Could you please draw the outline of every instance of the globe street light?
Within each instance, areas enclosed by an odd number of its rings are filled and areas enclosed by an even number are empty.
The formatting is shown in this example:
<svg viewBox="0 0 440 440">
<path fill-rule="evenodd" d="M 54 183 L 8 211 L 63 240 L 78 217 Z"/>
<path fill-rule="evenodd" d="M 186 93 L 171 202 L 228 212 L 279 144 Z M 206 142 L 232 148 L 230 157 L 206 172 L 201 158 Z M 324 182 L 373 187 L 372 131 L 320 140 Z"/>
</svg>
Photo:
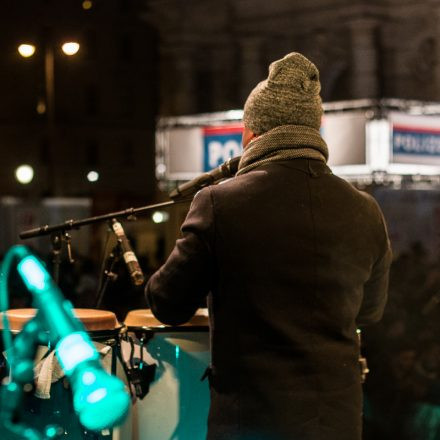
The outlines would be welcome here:
<svg viewBox="0 0 440 440">
<path fill-rule="evenodd" d="M 75 55 L 79 50 L 80 46 L 79 43 L 75 42 L 71 41 L 73 42 L 67 42 L 62 45 L 62 49 L 65 54 L 69 56 Z"/>
<path fill-rule="evenodd" d="M 98 181 L 99 177 L 99 173 L 97 171 L 91 170 L 93 171 L 89 171 L 87 175 L 87 180 L 90 182 L 94 182 Z"/>
<path fill-rule="evenodd" d="M 15 170 L 15 175 L 18 182 L 22 184 L 27 184 L 31 182 L 33 178 L 34 174 L 34 170 L 33 169 L 30 165 L 24 164 L 20 166 Z"/>
<path fill-rule="evenodd" d="M 35 53 L 36 47 L 32 44 L 23 43 L 18 46 L 18 51 L 21 56 L 25 58 L 31 57 Z"/>
</svg>

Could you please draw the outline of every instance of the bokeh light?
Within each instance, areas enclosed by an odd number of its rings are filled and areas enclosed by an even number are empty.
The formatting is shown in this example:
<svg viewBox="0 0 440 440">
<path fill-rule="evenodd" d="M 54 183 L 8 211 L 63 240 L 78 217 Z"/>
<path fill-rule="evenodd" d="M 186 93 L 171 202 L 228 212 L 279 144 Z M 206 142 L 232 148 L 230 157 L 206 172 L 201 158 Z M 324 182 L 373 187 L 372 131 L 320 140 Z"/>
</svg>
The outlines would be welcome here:
<svg viewBox="0 0 440 440">
<path fill-rule="evenodd" d="M 65 54 L 70 56 L 73 55 L 74 55 L 79 51 L 80 47 L 79 43 L 71 41 L 72 42 L 67 42 L 62 45 L 62 49 Z"/>
<path fill-rule="evenodd" d="M 153 222 L 158 224 L 161 223 L 168 221 L 169 217 L 169 213 L 165 211 L 156 211 L 152 214 L 152 218 Z"/>
<path fill-rule="evenodd" d="M 22 165 L 21 165 L 16 169 L 15 174 L 17 181 L 22 184 L 27 184 L 31 182 L 34 176 L 34 171 L 33 169 L 30 165 L 24 164 Z"/>
<path fill-rule="evenodd" d="M 18 51 L 21 56 L 25 58 L 31 57 L 35 52 L 36 48 L 34 45 L 25 43 L 27 44 L 20 44 L 18 47 Z"/>
<path fill-rule="evenodd" d="M 84 0 L 82 3 L 82 7 L 84 10 L 88 10 L 92 8 L 93 4 L 92 1 L 88 0 Z"/>
<path fill-rule="evenodd" d="M 89 182 L 95 182 L 99 180 L 99 173 L 96 171 L 92 171 L 94 170 L 90 171 L 89 171 L 87 175 L 87 178 Z"/>
</svg>

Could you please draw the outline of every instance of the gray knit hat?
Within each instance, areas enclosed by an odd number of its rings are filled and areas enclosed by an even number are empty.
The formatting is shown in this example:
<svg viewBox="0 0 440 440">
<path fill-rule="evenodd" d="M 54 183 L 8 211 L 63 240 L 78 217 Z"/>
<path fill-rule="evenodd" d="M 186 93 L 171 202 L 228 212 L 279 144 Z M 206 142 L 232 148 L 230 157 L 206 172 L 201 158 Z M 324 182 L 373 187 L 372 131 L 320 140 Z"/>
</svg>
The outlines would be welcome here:
<svg viewBox="0 0 440 440">
<path fill-rule="evenodd" d="M 270 64 L 268 78 L 257 85 L 250 94 L 245 103 L 243 121 L 245 126 L 252 130 L 256 134 L 261 134 L 281 125 L 303 125 L 317 129 L 321 126 L 322 102 L 319 94 L 321 89 L 318 70 L 314 64 L 301 54 L 293 52 Z"/>
</svg>

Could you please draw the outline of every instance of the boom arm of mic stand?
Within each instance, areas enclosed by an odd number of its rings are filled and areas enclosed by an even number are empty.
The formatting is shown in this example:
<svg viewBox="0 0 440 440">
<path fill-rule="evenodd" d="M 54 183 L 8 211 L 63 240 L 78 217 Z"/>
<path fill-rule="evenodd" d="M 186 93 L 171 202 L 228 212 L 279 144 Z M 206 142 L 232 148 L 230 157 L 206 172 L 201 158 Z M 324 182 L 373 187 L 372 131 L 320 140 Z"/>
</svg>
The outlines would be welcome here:
<svg viewBox="0 0 440 440">
<path fill-rule="evenodd" d="M 136 217 L 136 215 L 143 215 L 150 211 L 175 205 L 177 203 L 183 203 L 192 201 L 192 197 L 179 200 L 174 200 L 155 204 L 137 208 L 129 208 L 125 210 L 79 220 L 68 220 L 63 223 L 55 225 L 46 225 L 21 232 L 18 236 L 22 239 L 26 239 L 63 232 L 74 229 L 79 229 L 80 227 L 110 220 L 114 218 L 125 218 Z"/>
<path fill-rule="evenodd" d="M 178 203 L 183 203 L 190 202 L 197 191 L 224 178 L 232 177 L 237 171 L 240 160 L 240 156 L 230 159 L 215 169 L 202 175 L 190 182 L 183 184 L 170 194 L 171 201 L 146 206 L 138 208 L 129 208 L 125 210 L 80 220 L 68 220 L 61 224 L 51 226 L 47 225 L 24 231 L 19 234 L 20 239 L 27 239 L 50 234 L 63 233 L 68 230 L 77 229 L 83 226 L 118 218 L 128 218 L 144 214 L 152 210 L 168 207 Z"/>
</svg>

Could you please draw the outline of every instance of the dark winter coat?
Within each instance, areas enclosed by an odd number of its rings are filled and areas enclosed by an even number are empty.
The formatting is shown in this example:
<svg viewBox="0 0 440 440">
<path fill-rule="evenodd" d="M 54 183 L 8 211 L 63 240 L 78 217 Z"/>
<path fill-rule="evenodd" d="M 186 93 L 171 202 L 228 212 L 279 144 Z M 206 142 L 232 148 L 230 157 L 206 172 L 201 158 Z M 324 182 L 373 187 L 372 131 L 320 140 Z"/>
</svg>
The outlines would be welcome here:
<svg viewBox="0 0 440 440">
<path fill-rule="evenodd" d="M 382 214 L 374 199 L 334 175 L 324 163 L 318 160 L 296 159 L 269 163 L 219 185 L 206 188 L 196 195 L 182 229 L 182 235 L 165 265 L 150 279 L 146 291 L 153 312 L 163 323 L 176 324 L 187 321 L 207 296 L 210 312 L 212 363 L 210 378 L 211 400 L 208 440 L 358 440 L 361 436 L 362 395 L 358 361 L 359 347 L 356 332 L 357 326 L 379 321 L 385 307 L 391 252 Z"/>
</svg>

